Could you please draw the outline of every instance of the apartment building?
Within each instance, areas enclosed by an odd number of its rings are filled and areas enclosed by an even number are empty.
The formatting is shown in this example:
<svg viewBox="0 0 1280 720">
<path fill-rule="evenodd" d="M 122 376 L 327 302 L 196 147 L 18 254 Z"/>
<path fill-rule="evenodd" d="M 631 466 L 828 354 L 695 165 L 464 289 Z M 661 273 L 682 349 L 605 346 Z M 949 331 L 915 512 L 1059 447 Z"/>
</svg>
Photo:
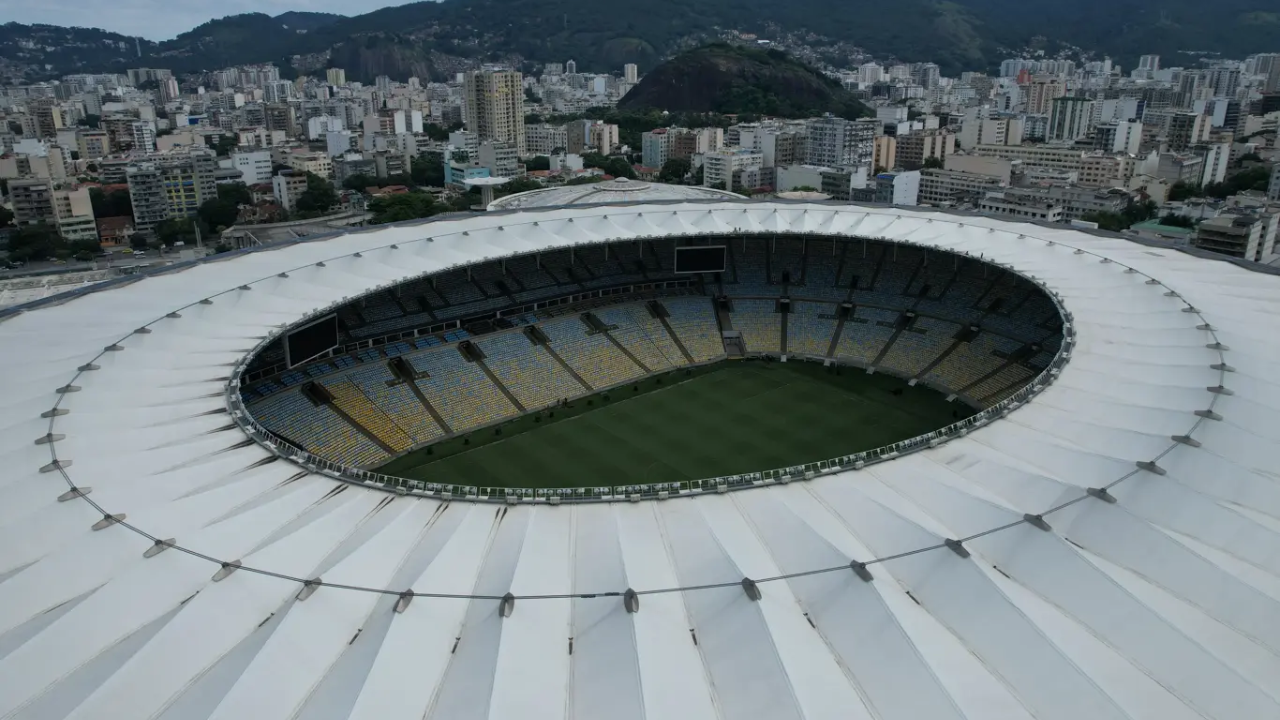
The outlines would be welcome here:
<svg viewBox="0 0 1280 720">
<path fill-rule="evenodd" d="M 703 185 L 707 187 L 719 187 L 730 190 L 748 189 L 760 186 L 761 171 L 763 167 L 763 154 L 757 151 L 740 148 L 724 148 L 703 155 L 704 180 Z"/>
<path fill-rule="evenodd" d="M 527 155 L 523 109 L 524 97 L 521 73 L 513 71 L 482 70 L 467 72 L 464 77 L 464 122 L 468 130 L 478 135 L 481 140 L 495 140 L 511 143 L 521 158 Z"/>
<path fill-rule="evenodd" d="M 933 168 L 920 171 L 919 203 L 936 207 L 957 207 L 963 205 L 977 205 L 988 193 L 998 191 L 1006 185 L 997 177 L 969 172 Z"/>
<path fill-rule="evenodd" d="M 171 217 L 192 216 L 203 202 L 217 197 L 215 175 L 217 168 L 216 156 L 211 150 L 191 149 L 186 152 L 155 157 L 129 166 L 126 175 L 134 212 L 135 228 L 139 233 L 151 234 L 157 224 Z"/>
</svg>

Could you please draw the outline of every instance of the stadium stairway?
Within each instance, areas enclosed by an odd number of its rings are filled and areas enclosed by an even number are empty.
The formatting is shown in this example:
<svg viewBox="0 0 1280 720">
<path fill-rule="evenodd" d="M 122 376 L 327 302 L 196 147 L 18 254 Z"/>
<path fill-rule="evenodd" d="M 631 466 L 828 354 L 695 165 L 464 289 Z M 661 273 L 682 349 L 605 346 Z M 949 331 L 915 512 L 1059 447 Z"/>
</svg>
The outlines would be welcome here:
<svg viewBox="0 0 1280 720">
<path fill-rule="evenodd" d="M 653 371 L 642 362 L 621 343 L 608 330 L 600 332 L 620 351 L 647 375 Z"/>
<path fill-rule="evenodd" d="M 1012 366 L 1016 365 L 1019 361 L 1011 357 L 997 367 L 970 383 L 961 388 L 955 390 L 956 394 L 968 396 L 969 392 L 996 377 Z M 987 393 L 987 395 L 995 394 L 997 393 Z M 976 398 L 975 399 L 980 400 L 983 398 Z"/>
<path fill-rule="evenodd" d="M 694 363 L 694 359 L 671 326 L 667 318 L 669 313 L 659 300 L 654 300 L 653 302 L 657 307 L 662 309 L 658 312 L 650 311 L 654 317 L 659 320 L 665 331 L 685 358 L 686 362 L 690 364 Z"/>
<path fill-rule="evenodd" d="M 521 413 L 526 412 L 526 408 L 506 386 L 494 373 L 485 362 L 483 359 L 477 358 L 473 361 L 498 389 L 516 408 Z"/>
<path fill-rule="evenodd" d="M 325 403 L 332 411 L 351 427 L 372 442 L 389 455 L 394 455 L 398 452 L 385 442 L 370 430 L 361 424 L 346 411 L 335 402 Z"/>
<path fill-rule="evenodd" d="M 588 392 L 594 392 L 595 388 L 591 387 L 549 344 L 540 345 L 548 354 L 555 361 L 579 384 Z"/>
<path fill-rule="evenodd" d="M 791 312 L 780 312 L 780 346 L 780 354 L 785 356 L 788 351 L 788 319 Z"/>
<path fill-rule="evenodd" d="M 832 338 L 827 351 L 825 357 L 830 358 L 834 358 L 843 332 L 848 315 L 838 312 L 838 316 L 837 324 L 833 332 Z M 849 314 L 851 316 L 852 310 Z"/>
<path fill-rule="evenodd" d="M 878 367 L 881 363 L 908 324 L 899 323 L 890 337 L 870 364 L 873 367 Z"/>
<path fill-rule="evenodd" d="M 958 349 L 962 342 L 958 339 L 953 338 L 949 346 L 937 357 L 920 370 L 914 377 L 917 380 L 922 379 L 931 371 L 943 362 L 954 352 Z"/>
<path fill-rule="evenodd" d="M 417 384 L 416 380 L 407 383 L 408 387 L 422 405 L 427 412 L 446 434 L 452 434 L 453 430 L 432 404 L 425 396 Z"/>
</svg>

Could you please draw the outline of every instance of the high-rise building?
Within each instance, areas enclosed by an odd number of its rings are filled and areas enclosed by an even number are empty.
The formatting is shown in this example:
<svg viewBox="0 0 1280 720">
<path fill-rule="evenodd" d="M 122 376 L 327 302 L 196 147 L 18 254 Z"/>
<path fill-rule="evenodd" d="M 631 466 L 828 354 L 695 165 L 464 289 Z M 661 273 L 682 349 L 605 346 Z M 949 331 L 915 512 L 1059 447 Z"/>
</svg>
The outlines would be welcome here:
<svg viewBox="0 0 1280 720">
<path fill-rule="evenodd" d="M 1091 128 L 1094 114 L 1094 100 L 1082 97 L 1061 97 L 1053 100 L 1050 113 L 1049 140 L 1067 141 L 1071 142 L 1087 137 Z"/>
<path fill-rule="evenodd" d="M 638 82 L 638 66 L 633 63 L 624 64 L 623 73 L 623 78 L 626 83 L 634 84 Z"/>
<path fill-rule="evenodd" d="M 1065 82 L 1058 76 L 1034 76 L 1025 88 L 1026 106 L 1026 113 L 1036 115 L 1047 115 L 1051 111 L 1054 100 L 1064 96 L 1066 92 Z"/>
<path fill-rule="evenodd" d="M 955 136 L 944 130 L 929 130 L 896 137 L 896 163 L 901 167 L 914 170 L 922 167 L 925 161 L 931 159 L 943 161 L 955 151 Z"/>
<path fill-rule="evenodd" d="M 558 149 L 563 151 L 567 146 L 567 133 L 563 125 L 533 124 L 525 127 L 527 153 L 534 155 L 551 155 Z"/>
<path fill-rule="evenodd" d="M 19 227 L 44 223 L 51 226 L 57 223 L 53 202 L 53 182 L 48 179 L 24 178 L 9 180 L 9 195 L 13 206 L 14 222 Z"/>
<path fill-rule="evenodd" d="M 1094 130 L 1094 147 L 1105 152 L 1130 154 L 1135 155 L 1139 152 L 1142 137 L 1143 123 L 1136 121 L 1121 121 L 1117 122 L 1100 123 Z"/>
<path fill-rule="evenodd" d="M 135 227 L 139 233 L 151 234 L 157 224 L 172 217 L 192 216 L 203 202 L 217 197 L 215 175 L 218 160 L 211 150 L 194 148 L 185 153 L 157 157 L 130 166 L 126 173 L 134 213 Z"/>
<path fill-rule="evenodd" d="M 110 154 L 110 143 L 108 134 L 103 130 L 80 129 L 77 133 L 77 147 L 80 157 L 87 160 L 103 157 Z"/>
<path fill-rule="evenodd" d="M 1188 150 L 1191 146 L 1202 142 L 1208 138 L 1211 123 L 1208 116 L 1192 112 L 1172 113 L 1167 116 L 1167 124 L 1165 130 L 1166 143 L 1169 151 L 1174 152 L 1182 152 Z"/>
<path fill-rule="evenodd" d="M 54 215 L 59 234 L 68 241 L 98 241 L 97 227 L 88 187 L 55 190 L 52 194 Z"/>
<path fill-rule="evenodd" d="M 158 80 L 158 90 L 161 103 L 169 103 L 179 98 L 180 94 L 180 89 L 176 79 L 171 76 Z"/>
<path fill-rule="evenodd" d="M 57 138 L 57 131 L 67 126 L 65 111 L 50 98 L 31 102 L 29 109 L 35 120 L 36 136 L 42 139 L 49 138 Z"/>
<path fill-rule="evenodd" d="M 1212 68 L 1203 72 L 1208 86 L 1212 87 L 1214 97 L 1228 98 L 1233 96 L 1239 87 L 1241 74 L 1239 68 L 1233 67 L 1229 68 Z"/>
<path fill-rule="evenodd" d="M 388 94 L 391 92 L 392 82 L 389 76 L 384 75 L 380 75 L 375 78 L 375 87 L 379 93 Z"/>
<path fill-rule="evenodd" d="M 468 130 L 476 134 L 480 140 L 494 140 L 512 143 L 520 157 L 526 157 L 523 107 L 524 97 L 521 73 L 514 71 L 492 71 L 483 70 L 467 72 L 464 79 L 465 114 L 464 122 Z"/>
<path fill-rule="evenodd" d="M 664 165 L 669 158 L 669 153 L 671 134 L 667 128 L 660 128 L 642 134 L 642 162 L 644 166 L 659 169 Z"/>
<path fill-rule="evenodd" d="M 577 74 L 577 65 L 575 60 L 569 59 L 565 64 L 565 74 Z"/>
<path fill-rule="evenodd" d="M 729 190 L 759 187 L 763 160 L 763 156 L 761 152 L 739 148 L 725 148 L 705 154 L 703 158 L 704 178 L 703 185 L 707 187 L 718 187 Z"/>
<path fill-rule="evenodd" d="M 250 186 L 270 182 L 273 166 L 271 150 L 257 150 L 255 151 L 238 151 L 232 154 L 233 167 L 242 173 L 241 181 Z"/>
<path fill-rule="evenodd" d="M 328 68 L 326 71 L 326 80 L 328 84 L 335 86 L 342 86 L 346 85 L 345 69 L 339 68 Z"/>
<path fill-rule="evenodd" d="M 154 124 L 150 121 L 136 120 L 129 123 L 131 147 L 134 151 L 140 153 L 152 153 L 156 151 L 155 136 L 155 129 Z"/>
<path fill-rule="evenodd" d="M 879 122 L 872 120 L 851 121 L 828 114 L 822 117 L 812 119 L 807 123 L 805 163 L 840 168 L 870 165 L 874 156 L 874 140 Z"/>
</svg>

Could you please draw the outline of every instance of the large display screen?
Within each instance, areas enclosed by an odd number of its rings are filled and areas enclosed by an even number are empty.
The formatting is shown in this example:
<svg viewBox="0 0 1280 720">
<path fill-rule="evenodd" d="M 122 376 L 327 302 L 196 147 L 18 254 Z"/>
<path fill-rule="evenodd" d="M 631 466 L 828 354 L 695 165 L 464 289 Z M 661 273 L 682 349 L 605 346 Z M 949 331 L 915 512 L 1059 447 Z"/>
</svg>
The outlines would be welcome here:
<svg viewBox="0 0 1280 720">
<path fill-rule="evenodd" d="M 675 273 L 701 273 L 724 272 L 726 268 L 726 246 L 692 246 L 690 247 L 677 247 L 675 251 Z"/>
<path fill-rule="evenodd" d="M 338 332 L 336 314 L 324 317 L 287 334 L 285 340 L 286 363 L 291 367 L 307 361 L 332 349 L 338 345 Z"/>
</svg>

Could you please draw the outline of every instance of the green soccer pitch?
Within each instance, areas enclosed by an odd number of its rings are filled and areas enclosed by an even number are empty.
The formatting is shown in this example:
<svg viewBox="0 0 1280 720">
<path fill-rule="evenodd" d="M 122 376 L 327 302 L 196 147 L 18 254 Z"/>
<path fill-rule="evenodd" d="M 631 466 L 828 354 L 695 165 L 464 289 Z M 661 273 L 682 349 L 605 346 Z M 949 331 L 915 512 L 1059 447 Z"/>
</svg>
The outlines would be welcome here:
<svg viewBox="0 0 1280 720">
<path fill-rule="evenodd" d="M 379 472 L 406 478 L 458 485 L 531 488 L 621 485 L 687 480 L 759 471 L 828 459 L 880 447 L 935 430 L 974 413 L 961 402 L 947 402 L 942 393 L 883 374 L 868 375 L 861 369 L 841 368 L 839 374 L 816 363 L 793 362 L 727 361 L 690 371 L 680 370 L 574 401 L 569 408 L 522 417 L 497 427 L 485 428 L 414 451 L 383 466 Z"/>
</svg>

